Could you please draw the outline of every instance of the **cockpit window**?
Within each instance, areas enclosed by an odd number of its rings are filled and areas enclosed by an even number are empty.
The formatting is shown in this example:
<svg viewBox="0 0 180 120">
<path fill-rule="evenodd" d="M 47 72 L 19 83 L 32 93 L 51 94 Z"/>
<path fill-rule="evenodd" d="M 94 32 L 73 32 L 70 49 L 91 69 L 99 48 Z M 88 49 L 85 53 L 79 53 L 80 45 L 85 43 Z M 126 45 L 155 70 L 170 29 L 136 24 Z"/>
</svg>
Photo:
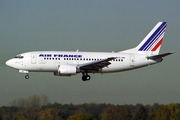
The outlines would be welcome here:
<svg viewBox="0 0 180 120">
<path fill-rule="evenodd" d="M 17 58 L 22 59 L 24 57 L 20 55 L 18 55 L 13 58 Z"/>
</svg>

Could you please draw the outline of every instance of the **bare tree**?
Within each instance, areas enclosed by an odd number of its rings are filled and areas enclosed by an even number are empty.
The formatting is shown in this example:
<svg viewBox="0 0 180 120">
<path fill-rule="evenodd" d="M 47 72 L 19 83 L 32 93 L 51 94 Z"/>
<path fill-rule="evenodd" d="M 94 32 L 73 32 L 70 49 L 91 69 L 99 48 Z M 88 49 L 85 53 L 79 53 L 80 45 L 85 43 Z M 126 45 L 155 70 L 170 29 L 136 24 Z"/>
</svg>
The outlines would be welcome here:
<svg viewBox="0 0 180 120">
<path fill-rule="evenodd" d="M 42 106 L 43 105 L 47 105 L 50 101 L 48 97 L 46 95 L 42 94 L 43 95 L 34 95 L 27 98 L 28 99 L 22 98 L 15 99 L 9 104 L 12 106 L 16 106 L 22 108 L 38 108 Z"/>
<path fill-rule="evenodd" d="M 48 97 L 46 96 L 48 95 L 41 94 L 41 101 L 42 105 L 47 105 L 50 101 Z"/>
</svg>

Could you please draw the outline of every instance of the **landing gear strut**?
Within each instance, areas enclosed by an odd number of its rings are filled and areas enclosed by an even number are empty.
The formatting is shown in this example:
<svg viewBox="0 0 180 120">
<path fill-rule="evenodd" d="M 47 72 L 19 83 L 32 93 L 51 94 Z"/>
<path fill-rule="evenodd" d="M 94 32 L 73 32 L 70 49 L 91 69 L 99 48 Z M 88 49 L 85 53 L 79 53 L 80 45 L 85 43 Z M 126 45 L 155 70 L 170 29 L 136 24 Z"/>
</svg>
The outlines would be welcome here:
<svg viewBox="0 0 180 120">
<path fill-rule="evenodd" d="M 29 79 L 29 75 L 27 75 L 29 74 L 25 75 L 25 79 Z"/>
<path fill-rule="evenodd" d="M 91 79 L 91 77 L 87 74 L 89 73 L 82 73 L 82 79 L 83 81 L 87 81 Z"/>
</svg>

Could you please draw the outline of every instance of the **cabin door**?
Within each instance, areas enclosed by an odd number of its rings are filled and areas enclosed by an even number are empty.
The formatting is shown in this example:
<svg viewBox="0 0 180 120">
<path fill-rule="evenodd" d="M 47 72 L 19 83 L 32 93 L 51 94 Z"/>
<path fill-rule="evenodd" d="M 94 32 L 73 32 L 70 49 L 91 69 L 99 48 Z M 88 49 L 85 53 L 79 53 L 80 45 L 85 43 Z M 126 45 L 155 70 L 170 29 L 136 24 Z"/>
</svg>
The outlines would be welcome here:
<svg viewBox="0 0 180 120">
<path fill-rule="evenodd" d="M 35 53 L 32 53 L 31 56 L 31 62 L 32 64 L 36 64 L 36 61 L 37 57 Z"/>
<path fill-rule="evenodd" d="M 135 64 L 135 59 L 134 55 L 131 54 L 130 57 L 130 66 L 134 66 Z"/>
</svg>

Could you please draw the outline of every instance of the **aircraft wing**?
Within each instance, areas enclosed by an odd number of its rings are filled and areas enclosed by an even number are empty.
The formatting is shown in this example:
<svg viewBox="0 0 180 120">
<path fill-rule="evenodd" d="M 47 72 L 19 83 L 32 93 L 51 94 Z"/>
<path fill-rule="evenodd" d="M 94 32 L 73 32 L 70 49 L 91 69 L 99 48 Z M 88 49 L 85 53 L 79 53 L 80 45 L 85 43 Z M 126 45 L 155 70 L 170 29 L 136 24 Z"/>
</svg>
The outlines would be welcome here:
<svg viewBox="0 0 180 120">
<path fill-rule="evenodd" d="M 116 57 L 111 57 L 109 58 L 103 59 L 98 61 L 88 62 L 90 63 L 80 64 L 79 66 L 80 70 L 82 70 L 87 71 L 85 70 L 90 71 L 98 71 L 102 69 L 104 67 L 108 67 L 108 65 L 112 64 L 108 61 L 114 60 L 112 59 L 116 59 Z"/>
<path fill-rule="evenodd" d="M 147 59 L 156 59 L 161 58 L 167 56 L 171 54 L 173 54 L 173 52 L 168 52 L 170 53 L 166 53 L 157 55 L 152 56 L 148 56 Z"/>
</svg>

